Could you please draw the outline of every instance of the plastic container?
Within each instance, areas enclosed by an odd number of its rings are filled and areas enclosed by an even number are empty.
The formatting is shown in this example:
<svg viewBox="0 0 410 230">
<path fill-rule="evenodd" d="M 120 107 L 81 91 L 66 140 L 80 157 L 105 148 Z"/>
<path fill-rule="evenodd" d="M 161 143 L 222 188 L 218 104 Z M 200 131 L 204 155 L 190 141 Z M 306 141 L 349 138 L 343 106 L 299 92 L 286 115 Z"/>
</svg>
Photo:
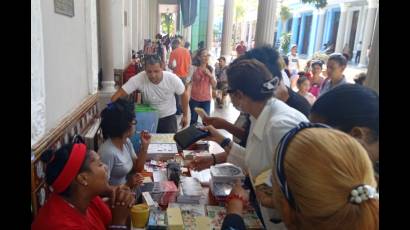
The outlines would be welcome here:
<svg viewBox="0 0 410 230">
<path fill-rule="evenodd" d="M 137 153 L 139 152 L 140 144 L 140 132 L 144 130 L 146 130 L 151 133 L 156 133 L 158 122 L 159 116 L 157 111 L 153 108 L 146 104 L 135 104 L 135 114 L 137 122 L 136 128 L 136 132 L 130 139 L 133 145 L 135 152 Z"/>
</svg>

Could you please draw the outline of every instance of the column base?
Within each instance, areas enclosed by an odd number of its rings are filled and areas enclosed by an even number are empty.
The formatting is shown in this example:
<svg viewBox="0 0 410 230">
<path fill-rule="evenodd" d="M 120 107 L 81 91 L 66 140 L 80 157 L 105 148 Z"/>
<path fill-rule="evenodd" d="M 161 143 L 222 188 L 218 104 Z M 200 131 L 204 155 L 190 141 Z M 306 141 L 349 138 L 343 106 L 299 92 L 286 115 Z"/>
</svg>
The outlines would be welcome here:
<svg viewBox="0 0 410 230">
<path fill-rule="evenodd" d="M 103 81 L 101 82 L 102 86 L 102 90 L 99 92 L 104 93 L 115 93 L 117 89 L 115 87 L 115 82 L 113 81 Z"/>
<path fill-rule="evenodd" d="M 102 111 L 107 105 L 111 100 L 112 95 L 118 90 L 115 87 L 115 82 L 113 81 L 102 81 L 102 84 L 103 88 L 98 93 L 99 97 L 98 98 L 98 107 L 99 111 Z"/>
</svg>

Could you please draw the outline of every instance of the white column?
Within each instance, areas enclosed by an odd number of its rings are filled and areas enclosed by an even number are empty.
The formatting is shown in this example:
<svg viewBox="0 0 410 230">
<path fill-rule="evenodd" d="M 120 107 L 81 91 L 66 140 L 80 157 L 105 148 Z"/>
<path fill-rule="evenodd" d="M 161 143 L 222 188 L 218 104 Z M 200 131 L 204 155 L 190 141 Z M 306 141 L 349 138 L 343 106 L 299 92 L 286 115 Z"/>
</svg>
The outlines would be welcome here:
<svg viewBox="0 0 410 230">
<path fill-rule="evenodd" d="M 249 24 L 248 38 L 247 45 L 247 46 L 250 50 L 252 47 L 251 48 L 252 42 L 252 22 L 248 22 Z"/>
<path fill-rule="evenodd" d="M 155 34 L 160 33 L 161 29 L 161 22 L 159 10 L 159 4 L 158 0 L 157 0 L 156 9 L 156 30 Z"/>
<path fill-rule="evenodd" d="M 139 21 L 140 14 L 139 10 L 141 2 L 142 1 L 136 0 L 135 0 L 131 2 L 132 6 L 132 19 L 131 23 L 132 29 L 132 49 L 136 51 L 140 50 L 139 49 L 140 43 L 140 20 Z"/>
<path fill-rule="evenodd" d="M 240 23 L 241 27 L 240 26 L 241 30 L 241 33 L 240 40 L 245 42 L 246 40 L 246 34 L 247 30 L 246 32 L 247 27 L 247 23 L 246 22 L 242 22 Z M 247 47 L 248 49 L 248 46 Z"/>
<path fill-rule="evenodd" d="M 325 10 L 323 9 L 319 9 L 318 11 L 318 15 L 319 19 L 317 32 L 316 36 L 315 47 L 314 51 L 319 51 L 322 47 L 321 45 L 323 40 L 323 36 L 325 21 Z"/>
<path fill-rule="evenodd" d="M 365 82 L 365 85 L 373 89 L 378 93 L 379 93 L 379 13 L 377 13 L 376 18 L 376 24 L 374 33 L 373 37 L 373 41 L 370 54 L 370 58 L 368 68 L 367 74 L 367 78 Z"/>
<path fill-rule="evenodd" d="M 364 7 L 365 6 L 361 7 L 359 13 L 359 17 L 357 27 L 355 38 L 355 44 L 354 49 L 355 53 L 357 50 L 357 48 L 356 48 L 360 41 L 362 41 L 362 34 L 364 22 L 366 12 Z M 355 54 L 354 52 L 354 58 L 356 55 L 356 53 Z"/>
<path fill-rule="evenodd" d="M 347 9 L 349 6 L 348 4 L 342 3 L 341 6 L 341 11 L 338 29 L 337 36 L 335 52 L 342 52 L 342 50 L 345 44 L 343 43 L 344 41 L 344 37 L 346 30 L 345 32 L 346 27 Z"/>
<path fill-rule="evenodd" d="M 365 30 L 363 35 L 362 46 L 362 51 L 361 53 L 359 67 L 363 67 L 367 65 L 366 63 L 367 61 L 367 50 L 372 38 L 373 33 L 376 14 L 378 5 L 378 1 L 376 0 L 368 0 L 368 4 L 369 3 L 367 16 L 365 22 Z"/>
<path fill-rule="evenodd" d="M 97 92 L 98 88 L 98 47 L 97 24 L 97 13 L 96 0 L 85 1 L 85 9 L 86 39 L 86 45 L 87 69 L 89 89 L 89 94 L 93 94 Z"/>
<path fill-rule="evenodd" d="M 32 0 L 31 3 L 31 147 L 45 134 L 46 122 L 45 88 L 44 71 L 44 52 L 43 48 L 44 44 L 43 37 L 42 16 L 41 9 L 41 0 Z"/>
<path fill-rule="evenodd" d="M 140 0 L 141 2 L 141 13 L 142 11 L 141 18 L 141 35 L 143 40 L 151 38 L 150 34 L 149 30 L 150 32 L 149 26 L 150 28 L 150 17 L 151 15 L 149 13 L 149 0 Z M 143 48 L 143 45 L 142 46 Z"/>
<path fill-rule="evenodd" d="M 189 27 L 183 27 L 182 34 L 184 41 L 186 41 L 190 43 L 192 48 L 191 39 L 191 30 L 192 26 L 187 26 Z"/>
<path fill-rule="evenodd" d="M 259 0 L 257 19 L 256 31 L 255 36 L 255 46 L 261 46 L 267 44 L 273 45 L 274 41 L 274 36 L 276 25 L 275 21 L 276 11 L 277 0 Z"/>
<path fill-rule="evenodd" d="M 112 45 L 113 59 L 113 69 L 123 69 L 126 64 L 125 56 L 124 54 L 125 40 L 126 33 L 125 35 L 124 16 L 124 1 L 122 0 L 120 1 L 112 1 L 110 9 L 112 14 L 111 21 L 112 34 L 109 36 L 113 37 Z"/>
<path fill-rule="evenodd" d="M 158 4 L 158 0 L 150 0 L 149 3 L 149 15 L 150 19 L 149 21 L 150 27 L 149 25 L 150 30 L 149 31 L 149 35 L 151 39 L 155 39 L 155 36 L 158 32 L 159 34 L 159 13 Z"/>
<path fill-rule="evenodd" d="M 99 110 L 103 109 L 109 100 L 112 95 L 116 90 L 114 87 L 115 84 L 114 79 L 114 40 L 114 35 L 119 32 L 114 30 L 114 21 L 115 16 L 113 13 L 113 8 L 119 10 L 117 6 L 109 1 L 99 1 L 100 10 L 101 38 L 101 54 L 102 60 L 101 60 L 103 72 L 102 86 L 102 90 L 99 94 Z M 121 13 L 120 22 L 123 17 Z"/>
<path fill-rule="evenodd" d="M 232 50 L 232 28 L 233 24 L 234 8 L 234 0 L 225 0 L 224 6 L 223 21 L 223 30 L 222 34 L 221 51 L 221 56 L 224 56 L 228 61 L 229 62 L 231 56 Z"/>
<path fill-rule="evenodd" d="M 214 33 L 213 32 L 213 28 L 214 6 L 214 0 L 208 0 L 208 18 L 207 33 L 206 48 L 209 50 L 211 50 L 212 46 Z"/>
<path fill-rule="evenodd" d="M 360 14 L 361 20 L 359 26 L 360 24 L 360 30 L 358 31 L 359 35 L 358 33 L 358 38 L 359 40 L 357 41 L 361 41 L 363 40 L 363 36 L 365 28 L 365 23 L 367 16 L 368 10 L 367 6 L 363 6 Z"/>
<path fill-rule="evenodd" d="M 348 10 L 347 14 L 346 23 L 346 24 L 343 42 L 343 48 L 344 46 L 344 45 L 349 43 L 350 36 L 352 24 L 353 11 L 352 10 Z M 350 47 L 350 44 L 349 45 Z"/>
<path fill-rule="evenodd" d="M 132 21 L 131 23 L 132 17 L 132 7 L 131 0 L 124 0 L 123 19 L 124 36 L 123 51 L 123 56 L 124 64 L 122 68 L 125 68 L 129 63 L 131 59 L 132 53 L 131 48 L 132 50 Z"/>
</svg>

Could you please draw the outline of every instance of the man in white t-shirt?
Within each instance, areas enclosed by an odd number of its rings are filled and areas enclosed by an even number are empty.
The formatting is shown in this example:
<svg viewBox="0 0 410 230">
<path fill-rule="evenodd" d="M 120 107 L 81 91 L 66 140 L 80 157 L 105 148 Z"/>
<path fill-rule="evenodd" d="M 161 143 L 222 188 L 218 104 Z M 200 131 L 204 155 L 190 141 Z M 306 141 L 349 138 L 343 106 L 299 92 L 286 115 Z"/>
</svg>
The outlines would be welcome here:
<svg viewBox="0 0 410 230">
<path fill-rule="evenodd" d="M 177 132 L 178 127 L 177 125 L 175 101 L 175 94 L 182 95 L 185 90 L 184 84 L 178 76 L 170 72 L 162 70 L 161 60 L 155 55 L 150 55 L 145 57 L 145 71 L 142 72 L 132 77 L 112 96 L 111 100 L 114 101 L 121 97 L 126 96 L 137 90 L 141 91 L 143 102 L 148 104 L 157 110 L 160 118 L 158 124 L 157 133 L 173 133 Z M 187 124 L 188 100 L 182 100 L 182 104 L 183 116 L 181 120 L 181 126 L 185 127 Z"/>
<path fill-rule="evenodd" d="M 297 54 L 297 46 L 295 45 L 293 45 L 291 49 L 291 53 L 288 55 L 289 61 L 289 70 L 291 74 L 292 75 L 288 77 L 292 77 L 298 74 L 300 68 L 299 63 L 299 62 Z"/>
</svg>

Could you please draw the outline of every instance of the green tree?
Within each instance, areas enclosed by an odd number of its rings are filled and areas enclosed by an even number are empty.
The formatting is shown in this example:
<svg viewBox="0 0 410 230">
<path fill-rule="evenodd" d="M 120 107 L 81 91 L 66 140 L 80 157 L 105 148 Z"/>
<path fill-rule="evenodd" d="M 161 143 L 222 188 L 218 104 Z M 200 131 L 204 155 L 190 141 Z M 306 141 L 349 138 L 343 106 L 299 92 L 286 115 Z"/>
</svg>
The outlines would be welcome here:
<svg viewBox="0 0 410 230">
<path fill-rule="evenodd" d="M 292 15 L 292 13 L 291 13 L 289 8 L 286 6 L 281 6 L 280 16 L 282 23 L 282 29 L 283 33 L 281 34 L 285 33 L 286 22 Z"/>
<path fill-rule="evenodd" d="M 171 13 L 164 13 L 162 14 L 161 15 L 161 23 L 162 31 L 167 32 L 165 33 L 169 34 L 174 31 L 174 23 L 173 14 Z"/>
<path fill-rule="evenodd" d="M 291 33 L 283 33 L 281 36 L 281 41 L 280 39 L 282 54 L 286 55 L 289 51 L 291 39 Z"/>
<path fill-rule="evenodd" d="M 235 45 L 238 37 L 238 35 L 237 34 L 240 22 L 242 22 L 246 20 L 247 14 L 248 12 L 257 11 L 258 4 L 258 0 L 235 0 L 234 5 L 235 9 L 234 14 L 235 23 L 234 24 L 233 35 L 234 39 L 234 43 Z"/>
<path fill-rule="evenodd" d="M 314 6 L 318 9 L 326 7 L 327 3 L 327 0 L 302 0 L 302 3 L 313 4 L 314 4 Z"/>
<path fill-rule="evenodd" d="M 234 44 L 236 44 L 237 38 L 237 33 L 239 26 L 238 22 L 239 23 L 243 21 L 245 14 L 245 4 L 244 0 L 239 0 L 235 1 L 235 20 L 233 32 L 233 36 L 234 40 L 233 39 Z"/>
</svg>

